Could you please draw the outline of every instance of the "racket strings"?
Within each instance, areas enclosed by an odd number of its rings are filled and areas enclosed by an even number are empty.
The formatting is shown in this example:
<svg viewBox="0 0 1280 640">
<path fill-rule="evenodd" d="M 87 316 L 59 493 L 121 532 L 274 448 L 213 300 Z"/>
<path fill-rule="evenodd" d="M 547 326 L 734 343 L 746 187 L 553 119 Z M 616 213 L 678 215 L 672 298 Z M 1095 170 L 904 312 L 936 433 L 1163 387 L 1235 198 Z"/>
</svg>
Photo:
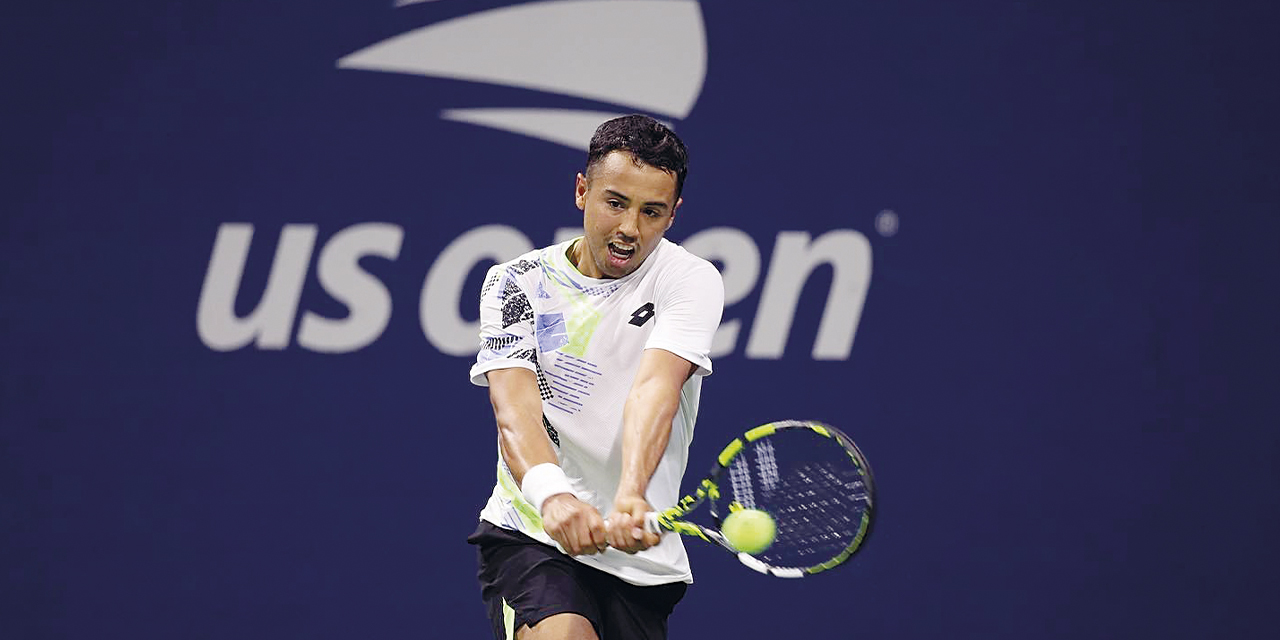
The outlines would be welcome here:
<svg viewBox="0 0 1280 640">
<path fill-rule="evenodd" d="M 746 459 L 739 457 L 734 459 L 729 469 L 732 494 L 743 507 L 750 509 L 755 509 L 755 493 L 753 489 L 749 464 Z"/>
<path fill-rule="evenodd" d="M 778 533 L 773 547 L 763 555 L 766 561 L 794 558 L 803 564 L 810 562 L 821 562 L 842 552 L 857 535 L 863 506 L 854 488 L 861 484 L 852 468 L 842 469 L 831 463 L 813 463 L 802 467 L 782 481 L 775 500 L 771 500 L 772 513 L 778 526 Z"/>
<path fill-rule="evenodd" d="M 772 515 L 777 525 L 777 533 L 773 545 L 755 557 L 774 567 L 806 567 L 822 563 L 842 553 L 856 539 L 864 512 L 870 507 L 870 492 L 861 470 L 835 440 L 799 430 L 795 433 L 782 433 L 758 440 L 734 458 L 729 468 L 731 495 L 724 497 L 745 507 L 763 510 Z"/>
</svg>

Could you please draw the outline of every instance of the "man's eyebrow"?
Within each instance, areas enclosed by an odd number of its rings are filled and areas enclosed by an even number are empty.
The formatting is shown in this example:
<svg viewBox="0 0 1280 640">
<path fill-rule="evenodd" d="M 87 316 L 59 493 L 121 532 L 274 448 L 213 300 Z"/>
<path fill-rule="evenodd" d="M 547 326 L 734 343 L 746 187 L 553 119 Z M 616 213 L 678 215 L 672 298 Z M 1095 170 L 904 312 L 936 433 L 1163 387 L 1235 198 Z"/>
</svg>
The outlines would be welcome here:
<svg viewBox="0 0 1280 640">
<path fill-rule="evenodd" d="M 605 189 L 606 192 L 618 198 L 627 202 L 630 202 L 630 198 L 621 193 L 611 189 Z M 662 201 L 652 201 L 644 203 L 647 206 L 654 206 L 664 208 L 668 208 L 668 204 Z"/>
</svg>

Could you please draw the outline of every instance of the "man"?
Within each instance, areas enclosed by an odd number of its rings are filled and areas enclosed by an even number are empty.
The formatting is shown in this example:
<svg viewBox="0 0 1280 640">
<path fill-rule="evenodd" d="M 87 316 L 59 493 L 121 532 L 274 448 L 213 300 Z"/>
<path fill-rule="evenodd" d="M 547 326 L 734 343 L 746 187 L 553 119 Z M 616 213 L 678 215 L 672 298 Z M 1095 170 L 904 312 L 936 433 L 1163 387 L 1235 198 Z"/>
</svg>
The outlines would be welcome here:
<svg viewBox="0 0 1280 640">
<path fill-rule="evenodd" d="M 497 424 L 499 449 L 498 480 L 470 542 L 478 547 L 482 593 L 497 638 L 611 640 L 666 638 L 667 618 L 693 578 L 679 535 L 660 536 L 643 530 L 644 513 L 672 507 L 678 499 L 699 401 L 702 376 L 712 373 L 708 352 L 723 309 L 723 284 L 716 267 L 664 239 L 682 202 L 680 195 L 687 170 L 687 153 L 681 140 L 665 126 L 646 116 L 627 116 L 602 123 L 591 140 L 586 171 L 576 176 L 575 203 L 583 212 L 584 236 L 526 254 L 489 270 L 481 292 L 481 349 L 470 372 L 473 384 L 488 386 Z"/>
</svg>

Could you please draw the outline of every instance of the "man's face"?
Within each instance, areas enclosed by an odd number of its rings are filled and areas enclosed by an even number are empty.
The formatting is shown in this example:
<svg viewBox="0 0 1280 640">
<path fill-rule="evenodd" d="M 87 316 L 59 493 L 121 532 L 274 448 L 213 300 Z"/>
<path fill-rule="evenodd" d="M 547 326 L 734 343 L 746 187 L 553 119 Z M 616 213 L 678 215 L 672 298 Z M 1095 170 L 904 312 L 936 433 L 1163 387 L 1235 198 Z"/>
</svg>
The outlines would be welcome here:
<svg viewBox="0 0 1280 640">
<path fill-rule="evenodd" d="M 675 211 L 682 202 L 676 198 L 676 175 L 645 164 L 637 164 L 630 153 L 615 150 L 590 169 L 590 180 L 581 173 L 577 175 L 575 198 L 578 208 L 584 211 L 584 239 L 580 243 L 574 261 L 580 272 L 588 278 L 618 278 L 634 272 L 652 252 L 674 220 Z"/>
</svg>

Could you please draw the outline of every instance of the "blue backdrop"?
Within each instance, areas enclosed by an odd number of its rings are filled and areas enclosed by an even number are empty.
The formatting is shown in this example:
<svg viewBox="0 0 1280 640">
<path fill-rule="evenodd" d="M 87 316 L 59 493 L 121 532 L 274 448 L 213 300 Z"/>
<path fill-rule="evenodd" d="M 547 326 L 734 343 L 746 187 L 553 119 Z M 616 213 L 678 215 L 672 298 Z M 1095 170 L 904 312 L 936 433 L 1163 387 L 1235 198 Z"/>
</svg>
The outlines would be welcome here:
<svg viewBox="0 0 1280 640">
<path fill-rule="evenodd" d="M 492 484 L 496 436 L 485 392 L 467 384 L 478 283 L 485 266 L 581 224 L 571 199 L 584 133 L 607 114 L 647 111 L 672 123 L 691 147 L 692 169 L 672 236 L 716 260 L 731 287 L 714 375 L 706 380 L 690 478 L 738 431 L 779 418 L 818 418 L 845 428 L 863 447 L 878 474 L 880 518 L 868 548 L 838 572 L 798 582 L 762 577 L 712 548 L 690 544 L 697 582 L 672 620 L 672 637 L 920 638 L 1274 637 L 1277 564 L 1276 238 L 1279 234 L 1275 6 L 1272 2 L 850 2 L 565 0 L 519 5 L 495 1 L 119 2 L 5 4 L 0 252 L 0 638 L 486 638 L 467 535 Z"/>
</svg>

